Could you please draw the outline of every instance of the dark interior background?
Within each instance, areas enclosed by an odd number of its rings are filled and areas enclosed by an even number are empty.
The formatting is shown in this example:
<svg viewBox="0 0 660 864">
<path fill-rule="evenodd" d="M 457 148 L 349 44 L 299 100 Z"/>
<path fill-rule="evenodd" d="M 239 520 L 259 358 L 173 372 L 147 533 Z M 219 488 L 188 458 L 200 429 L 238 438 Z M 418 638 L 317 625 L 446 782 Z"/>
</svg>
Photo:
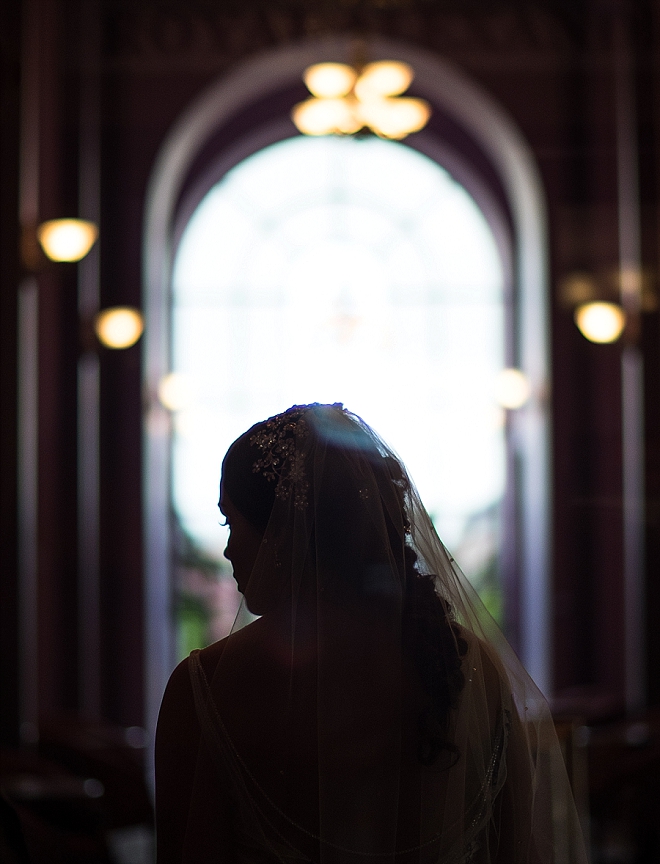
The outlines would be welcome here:
<svg viewBox="0 0 660 864">
<path fill-rule="evenodd" d="M 146 186 L 161 142 L 182 111 L 208 84 L 257 52 L 331 32 L 386 35 L 427 49 L 454 63 L 496 99 L 520 128 L 538 164 L 548 205 L 551 297 L 553 522 L 553 620 L 555 709 L 590 730 L 589 777 L 596 861 L 660 861 L 658 826 L 660 757 L 660 317 L 658 306 L 660 219 L 660 2 L 651 0 L 211 0 L 4 0 L 1 13 L 2 65 L 0 292 L 1 411 L 0 744 L 10 767 L 22 752 L 80 774 L 82 764 L 55 747 L 68 727 L 103 729 L 106 736 L 144 725 L 141 452 L 141 345 L 115 352 L 98 347 L 101 372 L 100 497 L 101 653 L 99 716 L 85 718 L 80 701 L 81 640 L 76 606 L 78 589 L 77 406 L 76 371 L 79 355 L 90 347 L 89 325 L 78 314 L 76 265 L 48 265 L 29 254 L 29 229 L 19 218 L 26 142 L 21 130 L 26 94 L 38 91 L 38 221 L 78 213 L 81 149 L 80 105 L 88 35 L 97 27 L 100 119 L 100 305 L 141 305 L 142 243 Z M 624 714 L 621 343 L 595 346 L 580 335 L 561 290 L 567 276 L 578 271 L 592 275 L 609 292 L 618 263 L 618 228 L 614 34 L 618 26 L 628 39 L 632 78 L 644 299 L 637 332 L 626 336 L 639 346 L 644 362 L 645 579 L 646 601 L 645 670 L 647 708 L 631 719 Z M 36 277 L 39 297 L 38 565 L 38 650 L 41 750 L 20 740 L 17 424 L 17 287 L 26 276 Z M 638 739 L 628 731 L 637 722 Z M 135 766 L 143 750 L 134 748 Z"/>
</svg>

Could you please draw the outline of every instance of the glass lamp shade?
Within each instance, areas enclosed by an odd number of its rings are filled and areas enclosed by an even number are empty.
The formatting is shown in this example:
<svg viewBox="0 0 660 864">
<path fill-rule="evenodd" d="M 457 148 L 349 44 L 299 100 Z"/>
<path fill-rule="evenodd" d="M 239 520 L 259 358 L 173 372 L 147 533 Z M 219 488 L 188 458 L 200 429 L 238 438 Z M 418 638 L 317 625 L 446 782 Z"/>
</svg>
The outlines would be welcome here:
<svg viewBox="0 0 660 864">
<path fill-rule="evenodd" d="M 143 317 L 139 311 L 131 307 L 112 307 L 101 311 L 96 317 L 94 326 L 98 339 L 104 346 L 114 349 L 124 349 L 130 347 L 136 343 L 142 334 L 144 328 Z"/>
<path fill-rule="evenodd" d="M 169 411 L 174 413 L 179 412 L 189 407 L 193 400 L 193 394 L 191 384 L 187 376 L 181 373 L 171 372 L 162 377 L 158 386 L 158 397 L 161 404 Z"/>
<path fill-rule="evenodd" d="M 349 98 L 311 98 L 295 106 L 292 112 L 292 119 L 299 131 L 306 135 L 353 134 L 361 129 L 363 124 L 354 109 L 355 101 Z"/>
<path fill-rule="evenodd" d="M 401 94 L 408 88 L 414 77 L 412 67 L 405 63 L 396 61 L 378 61 L 365 66 L 355 86 L 355 95 L 362 100 L 367 100 L 376 96 L 395 96 Z"/>
<path fill-rule="evenodd" d="M 423 128 L 428 121 L 431 112 L 428 103 L 421 99 L 400 98 L 375 98 L 360 103 L 360 113 L 365 122 L 373 131 L 381 137 L 400 140 L 406 136 Z"/>
<path fill-rule="evenodd" d="M 304 81 L 307 87 L 313 95 L 319 98 L 340 98 L 347 95 L 353 88 L 357 75 L 354 69 L 345 63 L 324 63 L 314 64 L 306 69 L 303 76 Z"/>
<path fill-rule="evenodd" d="M 68 218 L 51 220 L 42 223 L 37 230 L 37 236 L 46 256 L 51 260 L 61 262 L 77 262 L 87 255 L 98 236 L 98 229 L 96 225 L 88 220 Z"/>
<path fill-rule="evenodd" d="M 602 344 L 612 343 L 618 340 L 625 326 L 626 318 L 625 313 L 619 305 L 607 302 L 584 303 L 576 308 L 574 316 L 576 324 L 584 337 L 592 342 Z"/>
<path fill-rule="evenodd" d="M 529 399 L 531 392 L 531 388 L 527 376 L 520 370 L 516 368 L 505 368 L 499 375 L 496 384 L 496 398 L 499 405 L 504 408 L 510 410 L 515 410 L 524 406 Z"/>
</svg>

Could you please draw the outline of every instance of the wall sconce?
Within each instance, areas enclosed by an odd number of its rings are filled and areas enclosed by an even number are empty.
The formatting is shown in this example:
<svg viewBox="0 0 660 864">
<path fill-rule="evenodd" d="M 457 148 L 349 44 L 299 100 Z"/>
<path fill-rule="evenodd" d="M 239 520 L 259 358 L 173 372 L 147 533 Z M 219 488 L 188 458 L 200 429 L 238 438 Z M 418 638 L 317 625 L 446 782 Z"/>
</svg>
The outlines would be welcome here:
<svg viewBox="0 0 660 864">
<path fill-rule="evenodd" d="M 624 275 L 619 270 L 603 271 L 596 276 L 583 272 L 573 272 L 563 279 L 559 287 L 559 299 L 564 308 L 572 310 L 575 323 L 584 337 L 593 343 L 604 344 L 613 343 L 620 338 L 628 322 L 626 312 L 620 303 L 614 302 L 620 295 Z"/>
<path fill-rule="evenodd" d="M 189 407 L 194 399 L 193 388 L 190 381 L 187 376 L 181 373 L 171 372 L 161 378 L 158 385 L 158 398 L 162 406 L 172 413 L 179 412 Z"/>
<path fill-rule="evenodd" d="M 609 302 L 591 302 L 577 306 L 574 315 L 575 322 L 583 336 L 592 342 L 602 344 L 612 343 L 618 340 L 626 324 L 626 316 L 624 310 L 617 304 Z"/>
<path fill-rule="evenodd" d="M 516 368 L 504 368 L 499 375 L 496 384 L 496 398 L 499 405 L 503 408 L 510 410 L 515 410 L 524 406 L 527 402 L 531 394 L 531 387 L 527 376 L 520 370 Z"/>
<path fill-rule="evenodd" d="M 68 218 L 45 221 L 37 228 L 37 237 L 44 252 L 49 259 L 58 262 L 77 262 L 87 255 L 98 236 L 98 229 L 96 225 L 88 220 Z"/>
<path fill-rule="evenodd" d="M 344 63 L 326 63 L 314 64 L 306 69 L 303 78 L 313 96 L 294 107 L 291 115 L 294 123 L 302 134 L 317 136 L 332 134 L 353 135 L 366 128 L 383 138 L 399 140 L 414 132 L 421 130 L 427 123 L 431 113 L 430 106 L 424 99 L 400 97 L 409 86 L 414 76 L 413 69 L 406 63 L 395 61 L 378 61 L 366 65 L 360 71 Z"/>
<path fill-rule="evenodd" d="M 104 309 L 95 316 L 94 328 L 100 342 L 105 346 L 112 349 L 124 349 L 130 347 L 136 343 L 142 334 L 144 327 L 143 317 L 136 308 L 118 306 Z"/>
</svg>

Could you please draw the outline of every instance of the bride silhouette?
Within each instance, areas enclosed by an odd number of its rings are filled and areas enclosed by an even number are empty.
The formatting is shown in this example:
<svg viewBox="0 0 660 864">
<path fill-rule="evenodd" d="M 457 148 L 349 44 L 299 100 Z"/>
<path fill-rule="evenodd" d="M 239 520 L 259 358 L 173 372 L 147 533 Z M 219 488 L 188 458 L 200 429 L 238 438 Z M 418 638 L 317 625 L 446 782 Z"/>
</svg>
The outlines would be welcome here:
<svg viewBox="0 0 660 864">
<path fill-rule="evenodd" d="M 224 459 L 219 506 L 231 530 L 226 552 L 245 605 L 258 619 L 183 661 L 174 671 L 163 698 L 156 741 L 156 802 L 158 862 L 245 864 L 312 862 L 316 864 L 523 864 L 586 861 L 575 810 L 548 706 L 438 537 L 401 462 L 361 419 L 336 405 L 296 406 L 251 428 L 232 445 Z"/>
</svg>

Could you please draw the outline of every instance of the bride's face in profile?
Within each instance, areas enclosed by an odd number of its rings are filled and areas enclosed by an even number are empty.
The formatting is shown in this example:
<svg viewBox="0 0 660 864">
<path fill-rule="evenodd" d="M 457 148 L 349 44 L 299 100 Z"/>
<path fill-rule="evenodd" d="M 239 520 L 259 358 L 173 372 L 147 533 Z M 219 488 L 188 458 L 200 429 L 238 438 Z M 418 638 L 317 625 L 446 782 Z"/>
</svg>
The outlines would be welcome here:
<svg viewBox="0 0 660 864">
<path fill-rule="evenodd" d="M 233 574 L 240 592 L 245 595 L 246 590 L 259 550 L 262 540 L 262 535 L 240 512 L 233 504 L 221 485 L 221 494 L 219 504 L 219 509 L 224 516 L 230 531 L 229 539 L 223 555 L 232 563 Z"/>
</svg>

